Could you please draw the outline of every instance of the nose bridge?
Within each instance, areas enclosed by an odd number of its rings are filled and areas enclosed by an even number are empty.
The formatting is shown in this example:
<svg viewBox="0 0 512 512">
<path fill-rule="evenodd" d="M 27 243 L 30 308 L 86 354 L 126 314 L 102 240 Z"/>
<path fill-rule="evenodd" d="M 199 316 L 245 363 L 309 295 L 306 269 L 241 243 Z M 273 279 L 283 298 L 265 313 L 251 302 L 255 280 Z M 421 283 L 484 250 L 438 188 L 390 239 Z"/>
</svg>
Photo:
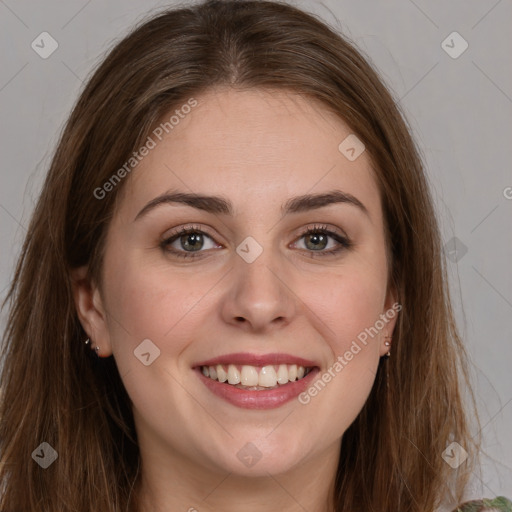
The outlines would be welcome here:
<svg viewBox="0 0 512 512">
<path fill-rule="evenodd" d="M 237 255 L 231 275 L 232 285 L 232 291 L 225 305 L 226 320 L 240 322 L 242 318 L 254 328 L 263 328 L 278 319 L 282 321 L 289 321 L 294 313 L 294 302 L 293 295 L 285 282 L 285 277 L 279 253 L 271 243 L 271 236 L 269 235 L 265 237 L 265 243 L 260 244 L 254 237 L 247 237 L 236 248 Z"/>
<path fill-rule="evenodd" d="M 250 296 L 264 298 L 267 302 L 272 300 L 277 301 L 280 297 L 282 293 L 282 283 L 276 278 L 276 271 L 280 266 L 279 257 L 277 253 L 271 245 L 270 236 L 267 236 L 265 240 L 265 246 L 261 245 L 252 237 L 246 238 L 237 248 L 237 254 L 239 258 L 235 265 L 236 277 L 240 291 L 243 287 L 243 293 Z"/>
</svg>

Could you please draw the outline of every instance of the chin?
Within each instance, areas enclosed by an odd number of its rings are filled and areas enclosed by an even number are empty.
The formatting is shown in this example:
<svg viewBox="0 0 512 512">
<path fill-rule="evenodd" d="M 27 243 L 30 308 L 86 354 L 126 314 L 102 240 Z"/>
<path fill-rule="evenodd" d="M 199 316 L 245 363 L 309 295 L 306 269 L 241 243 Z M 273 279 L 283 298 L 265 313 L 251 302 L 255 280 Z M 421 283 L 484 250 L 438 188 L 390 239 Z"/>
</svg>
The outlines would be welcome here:
<svg viewBox="0 0 512 512">
<path fill-rule="evenodd" d="M 276 436 L 270 442 L 270 437 L 277 433 L 268 435 L 269 429 L 264 434 L 260 433 L 251 440 L 246 431 L 240 441 L 231 440 L 228 446 L 220 447 L 220 453 L 210 454 L 211 459 L 218 469 L 240 476 L 261 477 L 266 477 L 288 472 L 299 466 L 304 461 L 304 443 L 298 441 L 287 435 Z"/>
</svg>

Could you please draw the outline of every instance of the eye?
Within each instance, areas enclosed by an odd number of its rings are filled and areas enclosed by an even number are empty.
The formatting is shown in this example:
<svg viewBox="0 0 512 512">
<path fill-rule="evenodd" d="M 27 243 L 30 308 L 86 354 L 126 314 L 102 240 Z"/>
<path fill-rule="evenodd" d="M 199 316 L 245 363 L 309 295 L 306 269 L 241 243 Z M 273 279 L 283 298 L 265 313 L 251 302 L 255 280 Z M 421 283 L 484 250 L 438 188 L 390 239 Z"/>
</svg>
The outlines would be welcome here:
<svg viewBox="0 0 512 512">
<path fill-rule="evenodd" d="M 348 238 L 340 233 L 330 230 L 326 225 L 316 225 L 309 228 L 299 237 L 299 240 L 305 239 L 305 245 L 306 249 L 312 249 L 310 256 L 313 257 L 320 257 L 333 255 L 337 254 L 346 249 L 350 248 L 352 244 Z M 329 250 L 324 250 L 328 245 L 328 239 L 332 239 L 338 244 Z"/>
<path fill-rule="evenodd" d="M 164 250 L 182 258 L 193 258 L 197 257 L 193 252 L 201 252 L 204 247 L 204 239 L 206 238 L 213 242 L 213 238 L 203 231 L 201 230 L 199 226 L 182 227 L 177 233 L 172 235 L 161 242 L 160 247 Z M 177 249 L 176 245 L 182 249 L 184 250 Z"/>
<path fill-rule="evenodd" d="M 202 249 L 209 249 L 222 246 L 216 245 L 212 237 L 203 231 L 200 226 L 195 225 L 183 227 L 177 232 L 160 242 L 161 249 L 166 252 L 181 258 L 198 258 L 203 251 Z M 340 233 L 334 231 L 323 225 L 316 225 L 309 228 L 301 234 L 298 240 L 305 239 L 305 250 L 310 253 L 310 257 L 320 257 L 333 255 L 337 254 L 346 249 L 350 248 L 352 244 L 348 238 Z M 329 238 L 333 240 L 338 244 L 329 250 L 324 250 L 328 245 Z M 211 246 L 205 248 L 205 239 L 210 240 Z"/>
</svg>

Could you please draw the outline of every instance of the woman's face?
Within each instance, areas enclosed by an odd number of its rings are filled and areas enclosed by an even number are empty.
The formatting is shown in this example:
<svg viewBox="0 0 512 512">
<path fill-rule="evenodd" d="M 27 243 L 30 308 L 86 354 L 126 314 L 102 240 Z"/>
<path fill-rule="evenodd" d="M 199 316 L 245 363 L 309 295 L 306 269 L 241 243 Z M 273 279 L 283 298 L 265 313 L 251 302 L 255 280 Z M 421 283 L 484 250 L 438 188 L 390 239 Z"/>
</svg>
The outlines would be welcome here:
<svg viewBox="0 0 512 512">
<path fill-rule="evenodd" d="M 387 289 L 387 268 L 381 203 L 367 154 L 349 138 L 350 128 L 321 106 L 293 94 L 217 89 L 196 98 L 197 106 L 180 110 L 179 121 L 159 137 L 151 133 L 155 145 L 130 174 L 107 235 L 103 273 L 103 294 L 93 289 L 91 308 L 81 307 L 80 318 L 102 357 L 113 354 L 131 401 L 141 450 L 145 459 L 165 464 L 169 459 L 205 469 L 255 476 L 285 472 L 315 459 L 337 460 L 341 436 L 358 415 L 373 385 L 380 357 L 386 353 L 385 336 L 392 333 L 397 314 L 389 313 L 396 298 Z M 151 203 L 164 194 L 194 194 L 205 198 L 173 202 L 169 199 Z M 291 365 L 315 368 L 299 381 L 302 370 Z M 216 370 L 207 377 L 202 374 L 204 363 Z M 178 235 L 182 227 L 194 229 L 192 233 Z M 242 390 L 238 378 L 247 384 Z"/>
</svg>

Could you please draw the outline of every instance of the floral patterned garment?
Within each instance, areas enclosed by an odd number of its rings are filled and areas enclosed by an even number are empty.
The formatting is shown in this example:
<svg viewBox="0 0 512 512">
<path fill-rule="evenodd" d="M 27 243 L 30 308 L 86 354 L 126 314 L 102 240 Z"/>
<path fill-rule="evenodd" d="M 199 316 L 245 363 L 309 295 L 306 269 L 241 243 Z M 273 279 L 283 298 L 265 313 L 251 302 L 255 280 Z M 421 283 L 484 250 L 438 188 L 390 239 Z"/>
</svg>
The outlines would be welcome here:
<svg viewBox="0 0 512 512">
<path fill-rule="evenodd" d="M 492 500 L 488 499 L 477 500 L 466 502 L 458 506 L 453 512 L 512 512 L 512 501 L 502 496 L 500 496 Z"/>
</svg>

